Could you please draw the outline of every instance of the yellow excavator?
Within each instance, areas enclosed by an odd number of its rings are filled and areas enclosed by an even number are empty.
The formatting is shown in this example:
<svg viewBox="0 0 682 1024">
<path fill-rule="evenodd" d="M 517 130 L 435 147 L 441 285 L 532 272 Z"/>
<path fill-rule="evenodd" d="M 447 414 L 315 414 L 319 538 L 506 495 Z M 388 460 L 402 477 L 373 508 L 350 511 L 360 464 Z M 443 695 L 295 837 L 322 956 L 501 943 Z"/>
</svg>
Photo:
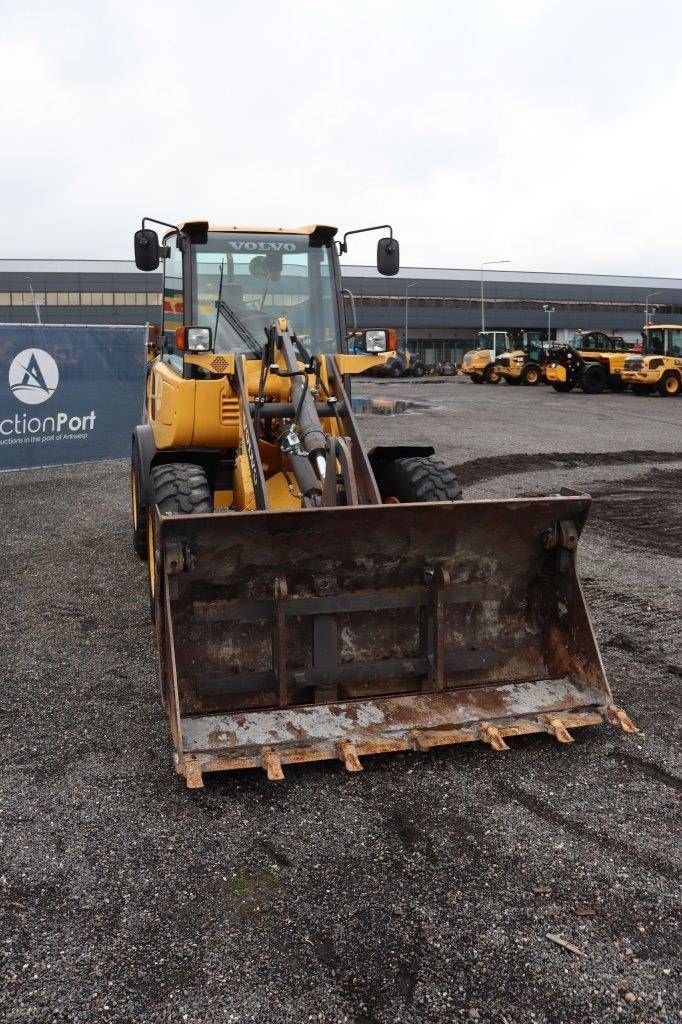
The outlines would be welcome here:
<svg viewBox="0 0 682 1024">
<path fill-rule="evenodd" d="M 134 547 L 148 561 L 150 602 L 156 634 L 161 689 L 173 739 L 175 766 L 189 787 L 202 787 L 205 773 L 256 767 L 277 781 L 287 764 L 332 759 L 357 772 L 364 756 L 480 740 L 501 752 L 513 736 L 542 731 L 567 744 L 571 728 L 608 722 L 633 732 L 634 724 L 614 705 L 576 573 L 575 556 L 591 499 L 580 494 L 499 501 L 463 501 L 455 474 L 426 446 L 364 447 L 352 410 L 350 379 L 391 352 L 348 353 L 356 327 L 353 297 L 342 288 L 339 254 L 347 251 L 349 232 L 336 242 L 336 228 L 316 225 L 300 229 L 212 227 L 200 220 L 170 226 L 161 241 L 146 217 L 134 240 L 139 270 L 163 269 L 163 320 L 149 328 L 144 418 L 132 435 L 131 485 Z M 377 246 L 377 271 L 391 276 L 399 271 L 399 244 L 389 227 Z"/>
</svg>

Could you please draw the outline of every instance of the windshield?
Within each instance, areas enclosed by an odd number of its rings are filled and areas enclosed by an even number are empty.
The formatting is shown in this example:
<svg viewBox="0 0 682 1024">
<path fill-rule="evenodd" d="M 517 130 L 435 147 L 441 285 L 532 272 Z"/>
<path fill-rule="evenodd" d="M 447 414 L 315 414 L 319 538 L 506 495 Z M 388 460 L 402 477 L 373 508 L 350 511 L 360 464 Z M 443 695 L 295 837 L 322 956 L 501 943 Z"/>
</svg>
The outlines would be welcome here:
<svg viewBox="0 0 682 1024">
<path fill-rule="evenodd" d="M 207 244 L 193 247 L 196 264 L 195 306 L 191 322 L 204 326 L 210 326 L 214 333 L 216 352 L 258 353 L 264 341 L 264 328 L 278 316 L 285 316 L 305 348 L 316 353 L 339 351 L 336 305 L 332 286 L 330 249 L 328 245 L 311 245 L 310 236 L 261 233 L 209 232 Z"/>
<path fill-rule="evenodd" d="M 646 354 L 657 355 L 665 355 L 665 332 L 661 330 L 648 330 L 646 338 L 646 344 L 645 348 Z"/>
<path fill-rule="evenodd" d="M 476 344 L 476 349 L 494 349 L 495 345 L 494 346 L 495 337 L 494 332 L 479 332 Z"/>
<path fill-rule="evenodd" d="M 682 328 L 666 328 L 668 329 L 650 330 L 646 331 L 646 340 L 644 348 L 645 354 L 652 355 L 664 355 L 676 357 L 682 357 Z"/>
</svg>

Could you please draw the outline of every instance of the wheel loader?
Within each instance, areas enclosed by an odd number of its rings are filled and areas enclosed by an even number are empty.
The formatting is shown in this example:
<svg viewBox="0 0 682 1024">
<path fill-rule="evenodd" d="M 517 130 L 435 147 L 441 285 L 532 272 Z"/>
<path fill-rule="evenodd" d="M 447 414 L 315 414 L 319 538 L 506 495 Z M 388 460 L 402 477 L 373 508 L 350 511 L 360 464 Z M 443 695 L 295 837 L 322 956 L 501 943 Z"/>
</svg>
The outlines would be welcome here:
<svg viewBox="0 0 682 1024">
<path fill-rule="evenodd" d="M 682 393 L 682 325 L 648 325 L 644 328 L 644 340 L 642 354 L 629 356 L 625 362 L 622 376 L 625 383 L 630 385 L 634 394 L 639 396 L 657 393 L 664 397 L 671 397 Z"/>
<path fill-rule="evenodd" d="M 146 217 L 135 237 L 136 264 L 143 271 L 163 267 L 162 321 L 149 327 L 144 415 L 132 438 L 131 481 L 134 547 L 148 562 L 149 592 L 157 645 L 161 689 L 173 740 L 175 767 L 189 787 L 201 787 L 206 773 L 259 767 L 270 780 L 281 780 L 286 765 L 330 759 L 358 772 L 364 756 L 480 740 L 496 751 L 508 750 L 508 737 L 540 731 L 568 744 L 571 728 L 607 722 L 634 731 L 626 712 L 614 706 L 576 573 L 575 557 L 591 499 L 581 494 L 500 501 L 464 501 L 455 475 L 428 445 L 365 447 L 352 412 L 351 379 L 391 352 L 348 353 L 355 328 L 352 297 L 342 289 L 339 255 L 349 244 L 330 226 L 297 228 L 212 227 L 198 220 L 170 226 L 161 240 Z M 400 250 L 390 227 L 377 246 L 377 271 L 397 274 Z"/>
<path fill-rule="evenodd" d="M 547 348 L 538 332 L 524 332 L 521 345 L 510 352 L 497 357 L 495 364 L 496 369 L 502 379 L 509 385 L 518 385 L 535 386 L 543 382 L 544 374 L 544 365 L 546 361 Z"/>
<path fill-rule="evenodd" d="M 511 352 L 511 345 L 507 331 L 482 331 L 478 334 L 475 348 L 466 352 L 463 357 L 461 368 L 462 374 L 467 375 L 474 384 L 498 384 L 501 378 L 496 362 L 497 358 L 503 354 Z"/>
</svg>

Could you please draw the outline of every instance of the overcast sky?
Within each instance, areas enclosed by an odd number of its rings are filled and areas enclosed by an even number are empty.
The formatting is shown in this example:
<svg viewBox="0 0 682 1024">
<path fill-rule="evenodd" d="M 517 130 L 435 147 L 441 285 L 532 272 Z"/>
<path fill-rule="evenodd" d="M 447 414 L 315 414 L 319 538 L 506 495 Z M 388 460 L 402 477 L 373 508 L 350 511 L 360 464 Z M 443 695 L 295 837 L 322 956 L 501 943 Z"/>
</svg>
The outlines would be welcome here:
<svg viewBox="0 0 682 1024">
<path fill-rule="evenodd" d="M 143 214 L 174 222 L 203 217 L 214 223 L 297 225 L 320 222 L 346 229 L 390 221 L 400 241 L 403 266 L 474 267 L 491 258 L 509 258 L 509 269 L 607 272 L 682 276 L 682 248 L 680 112 L 682 108 L 682 3 L 659 0 L 499 0 L 391 0 L 214 0 L 21 3 L 0 1 L 0 133 L 1 257 L 131 257 L 133 232 Z M 374 242 L 352 240 L 348 262 L 372 262 Z"/>
</svg>

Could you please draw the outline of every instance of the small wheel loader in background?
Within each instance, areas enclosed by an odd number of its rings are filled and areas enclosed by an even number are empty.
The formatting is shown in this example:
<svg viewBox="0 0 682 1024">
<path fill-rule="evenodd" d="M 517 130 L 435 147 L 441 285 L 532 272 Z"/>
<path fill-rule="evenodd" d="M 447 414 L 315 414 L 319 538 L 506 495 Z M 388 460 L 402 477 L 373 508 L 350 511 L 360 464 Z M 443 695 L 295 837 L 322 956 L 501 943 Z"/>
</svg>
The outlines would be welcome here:
<svg viewBox="0 0 682 1024">
<path fill-rule="evenodd" d="M 509 337 L 506 331 L 482 331 L 478 334 L 475 348 L 466 352 L 463 357 L 461 368 L 462 374 L 467 375 L 474 384 L 498 384 L 501 378 L 496 361 L 502 354 L 511 352 L 511 345 Z"/>
<path fill-rule="evenodd" d="M 495 364 L 498 372 L 503 380 L 508 384 L 513 385 L 522 384 L 528 386 L 535 386 L 543 382 L 544 376 L 544 366 L 547 356 L 547 346 L 538 333 L 524 332 L 521 341 L 521 345 L 510 352 L 497 357 Z"/>
<path fill-rule="evenodd" d="M 162 323 L 149 328 L 144 417 L 133 433 L 131 476 L 134 546 L 147 564 L 162 692 L 174 745 L 176 769 L 191 787 L 200 787 L 206 772 L 259 767 L 277 781 L 285 764 L 335 758 L 351 772 L 362 769 L 362 756 L 478 740 L 505 751 L 509 736 L 545 731 L 561 743 L 571 742 L 570 728 L 606 721 L 634 731 L 624 711 L 614 707 L 576 573 L 576 550 L 590 502 L 585 495 L 465 503 L 454 473 L 426 446 L 364 448 L 350 402 L 350 378 L 391 353 L 349 354 L 339 254 L 334 227 L 317 226 L 296 230 L 217 227 L 194 221 L 170 228 L 161 242 L 144 219 L 135 239 L 136 264 L 142 271 L 164 266 Z M 378 242 L 378 271 L 398 272 L 398 243 L 391 233 Z"/>
<path fill-rule="evenodd" d="M 656 392 L 663 397 L 671 397 L 682 394 L 682 325 L 648 325 L 644 329 L 644 341 L 641 355 L 631 355 L 625 361 L 622 377 L 624 383 L 630 385 L 634 394 L 639 396 L 650 395 Z"/>
</svg>

